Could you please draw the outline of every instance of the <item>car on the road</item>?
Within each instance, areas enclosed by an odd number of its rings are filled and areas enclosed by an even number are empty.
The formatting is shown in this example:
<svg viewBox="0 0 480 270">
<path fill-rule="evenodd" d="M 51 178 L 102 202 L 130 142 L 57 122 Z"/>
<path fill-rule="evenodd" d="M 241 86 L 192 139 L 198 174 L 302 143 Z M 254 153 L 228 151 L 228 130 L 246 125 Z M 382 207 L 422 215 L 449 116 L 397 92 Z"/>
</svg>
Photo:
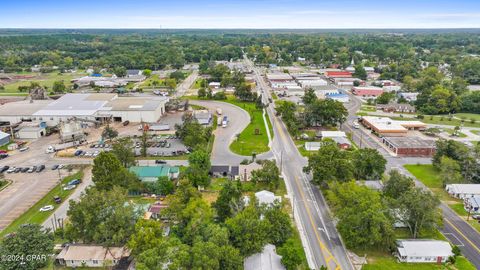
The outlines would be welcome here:
<svg viewBox="0 0 480 270">
<path fill-rule="evenodd" d="M 12 167 L 14 166 L 10 167 L 6 172 L 7 173 L 13 173 L 15 171 L 16 167 Z"/>
<path fill-rule="evenodd" d="M 163 160 L 155 160 L 155 164 L 167 164 L 167 162 Z"/>
<path fill-rule="evenodd" d="M 54 199 L 54 202 L 58 204 L 61 203 L 62 200 L 61 199 L 59 196 L 54 196 L 53 201 Z"/>
<path fill-rule="evenodd" d="M 353 126 L 355 129 L 359 129 L 360 127 L 359 123 L 356 121 L 354 123 L 353 121 Z"/>
<path fill-rule="evenodd" d="M 68 185 L 64 187 L 63 186 L 63 190 L 66 190 L 64 191 L 75 189 L 76 185 Z"/>
<path fill-rule="evenodd" d="M 56 164 L 52 166 L 51 169 L 52 170 L 57 170 L 59 166 L 59 165 Z"/>
<path fill-rule="evenodd" d="M 80 156 L 81 155 L 83 151 L 81 150 L 77 150 L 76 152 L 75 150 L 74 156 Z"/>
<path fill-rule="evenodd" d="M 473 217 L 472 218 L 476 220 L 479 220 L 480 222 L 480 214 L 475 214 L 471 216 Z"/>
<path fill-rule="evenodd" d="M 52 205 L 47 205 L 41 208 L 40 209 L 39 211 L 44 212 L 50 211 L 54 209 L 54 206 Z"/>
<path fill-rule="evenodd" d="M 18 150 L 21 152 L 23 152 L 29 150 L 29 147 L 27 146 L 25 147 L 23 147 Z"/>
<path fill-rule="evenodd" d="M 32 166 L 32 168 L 31 166 L 27 172 L 29 173 L 32 173 L 36 171 L 37 167 L 36 166 Z"/>
<path fill-rule="evenodd" d="M 45 169 L 45 165 L 41 165 L 37 167 L 36 172 L 38 173 L 44 170 Z"/>
</svg>

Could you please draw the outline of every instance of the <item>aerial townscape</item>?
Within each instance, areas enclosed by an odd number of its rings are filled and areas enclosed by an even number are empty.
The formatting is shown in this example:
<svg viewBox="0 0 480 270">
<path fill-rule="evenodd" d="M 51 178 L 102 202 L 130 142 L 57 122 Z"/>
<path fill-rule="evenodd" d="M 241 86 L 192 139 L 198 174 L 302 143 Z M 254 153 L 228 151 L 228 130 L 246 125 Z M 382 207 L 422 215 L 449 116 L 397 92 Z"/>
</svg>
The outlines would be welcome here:
<svg viewBox="0 0 480 270">
<path fill-rule="evenodd" d="M 480 269 L 480 12 L 480 2 L 462 0 L 454 2 L 405 0 L 402 4 L 367 1 L 361 5 L 350 1 L 215 1 L 145 1 L 145 5 L 124 0 L 92 2 L 60 1 L 22 1 L 3 4 L 0 13 L 0 270 L 70 269 L 167 270 L 471 270 Z"/>
</svg>

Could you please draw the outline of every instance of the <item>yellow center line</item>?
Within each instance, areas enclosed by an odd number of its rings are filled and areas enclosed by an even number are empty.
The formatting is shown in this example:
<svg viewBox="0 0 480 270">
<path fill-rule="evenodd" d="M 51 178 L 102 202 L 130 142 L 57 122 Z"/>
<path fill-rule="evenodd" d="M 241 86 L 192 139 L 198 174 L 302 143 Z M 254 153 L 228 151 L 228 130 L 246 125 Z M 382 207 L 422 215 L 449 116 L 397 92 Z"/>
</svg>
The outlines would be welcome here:
<svg viewBox="0 0 480 270">
<path fill-rule="evenodd" d="M 299 183 L 299 178 L 295 175 L 294 177 L 297 187 L 300 191 L 300 194 L 302 198 L 302 203 L 303 203 L 308 215 L 310 223 L 315 234 L 317 240 L 322 251 L 324 250 L 328 253 L 329 257 L 328 260 L 325 256 L 324 252 L 322 252 L 322 256 L 324 260 L 327 264 L 332 259 L 333 259 L 336 265 L 336 269 L 341 269 L 336 260 L 328 249 L 323 242 L 322 242 L 317 229 L 314 223 L 312 215 L 309 208 L 305 202 L 305 195 Z M 285 135 L 283 131 L 284 130 L 279 127 L 279 122 L 277 118 L 278 117 L 274 117 L 274 120 L 278 128 L 279 133 L 282 138 L 282 140 L 286 141 L 287 140 Z"/>
<path fill-rule="evenodd" d="M 446 218 L 444 220 L 462 236 L 472 247 L 480 253 L 480 248 L 479 248 L 469 239 L 454 225 Z"/>
</svg>

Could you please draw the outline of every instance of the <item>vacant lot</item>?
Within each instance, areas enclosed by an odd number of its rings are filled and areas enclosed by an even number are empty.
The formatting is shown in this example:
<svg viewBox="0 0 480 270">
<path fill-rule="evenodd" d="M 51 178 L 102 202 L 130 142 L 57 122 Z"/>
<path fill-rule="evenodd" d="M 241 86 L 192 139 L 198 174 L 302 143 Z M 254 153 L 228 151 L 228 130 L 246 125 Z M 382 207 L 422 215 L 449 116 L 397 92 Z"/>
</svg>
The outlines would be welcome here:
<svg viewBox="0 0 480 270">
<path fill-rule="evenodd" d="M 0 93 L 14 93 L 21 94 L 18 89 L 19 86 L 29 86 L 33 82 L 39 83 L 40 85 L 44 87 L 48 90 L 51 90 L 54 82 L 57 81 L 64 81 L 65 85 L 68 87 L 72 86 L 71 80 L 82 76 L 87 75 L 82 73 L 58 73 L 54 72 L 52 73 L 48 73 L 42 74 L 38 73 L 22 74 L 23 75 L 35 76 L 32 78 L 18 80 L 12 83 L 7 84 L 4 86 L 5 90 L 0 90 Z"/>
</svg>

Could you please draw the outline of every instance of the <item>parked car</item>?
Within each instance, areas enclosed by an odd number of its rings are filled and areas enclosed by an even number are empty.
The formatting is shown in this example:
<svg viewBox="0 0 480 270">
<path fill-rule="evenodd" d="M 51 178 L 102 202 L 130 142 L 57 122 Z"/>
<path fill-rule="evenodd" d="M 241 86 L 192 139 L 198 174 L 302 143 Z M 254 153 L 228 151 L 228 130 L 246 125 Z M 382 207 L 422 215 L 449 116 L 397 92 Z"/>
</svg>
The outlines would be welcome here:
<svg viewBox="0 0 480 270">
<path fill-rule="evenodd" d="M 473 217 L 472 218 L 476 220 L 479 220 L 480 222 L 480 214 L 475 214 L 471 216 Z"/>
<path fill-rule="evenodd" d="M 61 199 L 59 196 L 54 196 L 53 201 L 54 199 L 54 202 L 58 204 L 61 203 L 62 200 Z"/>
<path fill-rule="evenodd" d="M 163 160 L 155 160 L 155 164 L 166 164 L 167 162 Z"/>
<path fill-rule="evenodd" d="M 21 152 L 23 152 L 29 150 L 29 147 L 27 146 L 25 147 L 23 147 L 18 150 Z"/>
<path fill-rule="evenodd" d="M 52 166 L 51 169 L 52 170 L 57 170 L 59 166 L 59 165 L 56 164 Z"/>
<path fill-rule="evenodd" d="M 127 120 L 123 122 L 123 126 L 125 126 L 129 125 L 130 121 L 129 123 L 129 120 Z"/>
<path fill-rule="evenodd" d="M 23 169 L 21 167 L 17 167 L 16 169 L 15 167 L 14 173 L 18 173 Z"/>
<path fill-rule="evenodd" d="M 17 167 L 12 167 L 14 166 L 11 167 L 5 172 L 9 173 L 13 173 L 16 168 Z"/>
<path fill-rule="evenodd" d="M 41 212 L 45 212 L 50 211 L 54 209 L 54 206 L 52 205 L 47 205 L 41 208 L 40 209 Z"/>
<path fill-rule="evenodd" d="M 83 151 L 81 150 L 77 150 L 76 152 L 75 150 L 74 156 L 80 156 L 81 155 Z"/>
<path fill-rule="evenodd" d="M 44 170 L 45 169 L 45 165 L 41 165 L 37 167 L 36 172 L 38 173 Z"/>
<path fill-rule="evenodd" d="M 64 191 L 75 189 L 76 186 L 74 185 L 68 185 L 64 187 L 63 186 L 63 190 L 66 190 Z"/>
<path fill-rule="evenodd" d="M 75 180 L 71 180 L 67 185 L 77 185 L 81 183 L 82 182 L 78 179 L 73 179 Z"/>
<path fill-rule="evenodd" d="M 9 168 L 9 166 L 4 166 L 0 168 L 0 173 L 2 173 L 8 170 Z"/>
<path fill-rule="evenodd" d="M 58 170 L 62 169 L 64 166 L 63 164 L 59 164 L 58 166 Z"/>
<path fill-rule="evenodd" d="M 0 156 L 0 160 L 8 157 L 9 155 L 6 153 L 1 153 Z"/>
<path fill-rule="evenodd" d="M 26 167 L 22 168 L 21 172 L 24 173 L 29 172 L 27 171 L 31 168 L 29 167 Z"/>
<path fill-rule="evenodd" d="M 32 168 L 31 166 L 27 172 L 30 173 L 34 173 L 32 172 L 36 171 L 37 166 L 36 168 L 36 166 L 32 166 Z"/>
</svg>

